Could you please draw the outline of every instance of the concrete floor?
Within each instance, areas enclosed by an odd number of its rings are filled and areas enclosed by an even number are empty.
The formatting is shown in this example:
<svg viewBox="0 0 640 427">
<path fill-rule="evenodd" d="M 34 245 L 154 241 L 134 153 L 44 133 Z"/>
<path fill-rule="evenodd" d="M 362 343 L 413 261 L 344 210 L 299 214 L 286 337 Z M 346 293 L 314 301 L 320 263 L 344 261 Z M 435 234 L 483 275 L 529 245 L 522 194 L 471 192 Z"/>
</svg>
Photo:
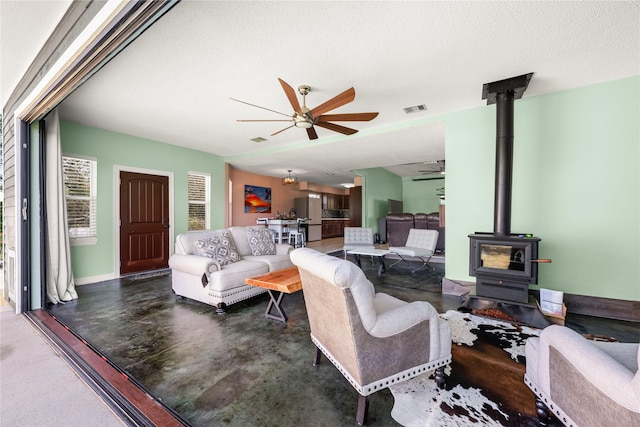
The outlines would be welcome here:
<svg viewBox="0 0 640 427">
<path fill-rule="evenodd" d="M 143 280 L 125 279 L 78 287 L 79 299 L 70 303 L 50 307 L 51 312 L 100 350 L 152 393 L 194 426 L 228 425 L 233 426 L 338 426 L 355 424 L 357 393 L 330 362 L 324 360 L 319 367 L 312 367 L 313 346 L 309 337 L 309 328 L 302 292 L 286 296 L 282 304 L 290 319 L 287 325 L 264 318 L 268 298 L 265 294 L 231 306 L 227 315 L 217 315 L 213 307 L 186 299 L 176 299 L 171 291 L 170 276 Z M 440 285 L 444 271 L 444 265 L 436 265 L 436 270 L 410 273 L 411 267 L 403 264 L 378 277 L 376 267 L 365 261 L 362 266 L 378 292 L 385 292 L 407 301 L 427 300 L 440 312 L 458 308 L 462 301 L 460 297 L 442 294 Z M 622 341 L 637 340 L 640 326 L 636 324 L 568 315 L 567 325 L 581 332 L 613 336 Z M 371 395 L 368 424 L 372 426 L 398 426 L 390 415 L 394 399 L 387 389 Z"/>
<path fill-rule="evenodd" d="M 15 315 L 15 310 L 9 304 L 0 304 L 0 426 L 36 426 L 40 427 L 53 426 L 120 427 L 126 425 L 93 391 L 37 332 L 22 315 Z"/>
<path fill-rule="evenodd" d="M 301 292 L 286 296 L 282 304 L 290 319 L 287 324 L 265 319 L 264 314 L 268 299 L 266 294 L 232 306 L 225 316 L 217 315 L 212 307 L 186 299 L 176 299 L 171 290 L 169 276 L 137 281 L 121 280 L 78 287 L 79 299 L 66 304 L 51 307 L 52 313 L 98 348 L 120 367 L 194 426 L 225 425 L 243 426 L 302 425 L 334 426 L 355 424 L 357 393 L 330 362 L 324 360 L 320 367 L 312 367 L 313 346 L 309 337 L 309 326 Z M 378 279 L 375 268 L 366 259 L 363 263 L 377 289 L 408 300 L 430 300 L 439 311 L 456 308 L 460 303 L 460 297 L 443 297 L 440 292 L 443 265 L 434 272 L 422 271 L 412 275 L 408 268 L 396 268 Z M 397 425 L 390 415 L 393 399 L 388 389 L 371 396 L 368 425 L 377 426 Z"/>
</svg>

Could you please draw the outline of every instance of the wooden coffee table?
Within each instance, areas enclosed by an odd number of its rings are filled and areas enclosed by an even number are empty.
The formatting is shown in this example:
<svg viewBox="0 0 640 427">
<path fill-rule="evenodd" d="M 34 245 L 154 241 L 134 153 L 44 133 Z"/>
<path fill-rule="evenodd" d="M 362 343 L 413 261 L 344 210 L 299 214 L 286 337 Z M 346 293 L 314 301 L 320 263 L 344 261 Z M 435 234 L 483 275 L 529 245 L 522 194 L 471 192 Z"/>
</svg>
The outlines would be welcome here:
<svg viewBox="0 0 640 427">
<path fill-rule="evenodd" d="M 245 279 L 245 283 L 253 286 L 257 286 L 266 289 L 269 294 L 270 299 L 265 312 L 265 317 L 286 323 L 288 319 L 283 309 L 281 304 L 284 294 L 288 294 L 296 292 L 302 289 L 302 285 L 299 273 L 298 268 L 294 266 L 286 269 L 278 270 L 262 275 Z M 275 308 L 276 314 L 270 313 Z"/>
</svg>

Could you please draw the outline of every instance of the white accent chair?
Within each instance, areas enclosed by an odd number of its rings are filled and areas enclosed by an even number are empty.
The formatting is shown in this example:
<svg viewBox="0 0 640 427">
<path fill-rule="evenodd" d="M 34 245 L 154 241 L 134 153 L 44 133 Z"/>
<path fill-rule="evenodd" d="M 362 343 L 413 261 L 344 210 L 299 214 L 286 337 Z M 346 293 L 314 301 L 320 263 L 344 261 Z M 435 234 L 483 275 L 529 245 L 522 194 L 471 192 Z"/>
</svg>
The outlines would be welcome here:
<svg viewBox="0 0 640 427">
<path fill-rule="evenodd" d="M 552 325 L 543 329 L 539 337 L 528 339 L 525 346 L 526 363 L 525 384 L 535 393 L 537 412 L 541 422 L 547 423 L 550 410 L 565 426 L 640 426 L 640 356 L 638 343 L 601 342 L 589 340 L 569 328 L 558 325 Z"/>
<path fill-rule="evenodd" d="M 437 244 L 439 234 L 437 230 L 425 229 L 419 229 L 411 228 L 409 232 L 405 246 L 399 247 L 389 247 L 389 251 L 399 256 L 401 258 L 389 267 L 393 267 L 401 261 L 408 262 L 407 257 L 411 257 L 418 258 L 423 264 L 411 272 L 413 273 L 425 267 L 435 251 Z"/>
<path fill-rule="evenodd" d="M 444 367 L 451 362 L 451 333 L 449 324 L 439 316 L 435 308 L 425 301 L 405 302 L 384 293 L 376 293 L 373 285 L 356 265 L 348 261 L 321 253 L 309 248 L 299 248 L 291 252 L 291 261 L 298 267 L 303 287 L 304 299 L 308 314 L 312 341 L 315 345 L 314 367 L 319 365 L 321 352 L 333 363 L 359 394 L 356 422 L 360 425 L 365 424 L 368 405 L 368 396 L 377 391 L 425 373 L 435 370 L 435 381 L 441 387 L 444 383 Z"/>
<path fill-rule="evenodd" d="M 344 234 L 343 251 L 344 259 L 346 259 L 348 250 L 363 249 L 375 249 L 374 242 L 373 229 L 369 227 L 344 227 Z"/>
</svg>

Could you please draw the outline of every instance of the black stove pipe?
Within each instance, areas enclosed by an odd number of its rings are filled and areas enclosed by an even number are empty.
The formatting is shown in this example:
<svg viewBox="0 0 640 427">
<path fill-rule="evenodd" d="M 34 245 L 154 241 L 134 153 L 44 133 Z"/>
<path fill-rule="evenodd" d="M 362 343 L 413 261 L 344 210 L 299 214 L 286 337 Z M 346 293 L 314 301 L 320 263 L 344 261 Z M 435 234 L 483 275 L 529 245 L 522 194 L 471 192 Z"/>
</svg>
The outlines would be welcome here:
<svg viewBox="0 0 640 427">
<path fill-rule="evenodd" d="M 511 234 L 512 175 L 513 171 L 514 131 L 514 100 L 520 99 L 527 88 L 533 73 L 526 74 L 490 83 L 483 84 L 482 99 L 487 99 L 487 105 L 496 103 L 496 147 L 495 170 L 494 217 L 494 236 L 507 236 Z"/>
<path fill-rule="evenodd" d="M 495 171 L 494 216 L 494 235 L 501 236 L 508 236 L 511 232 L 512 179 L 513 170 L 514 132 L 514 92 L 510 90 L 496 94 L 496 146 Z"/>
</svg>

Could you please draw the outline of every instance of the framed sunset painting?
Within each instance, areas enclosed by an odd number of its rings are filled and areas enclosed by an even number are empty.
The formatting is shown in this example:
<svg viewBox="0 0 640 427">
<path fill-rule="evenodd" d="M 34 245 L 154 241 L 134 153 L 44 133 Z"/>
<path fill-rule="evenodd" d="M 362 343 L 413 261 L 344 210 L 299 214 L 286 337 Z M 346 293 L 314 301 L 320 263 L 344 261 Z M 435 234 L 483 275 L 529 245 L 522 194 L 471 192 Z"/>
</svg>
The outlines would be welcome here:
<svg viewBox="0 0 640 427">
<path fill-rule="evenodd" d="M 245 185 L 245 192 L 244 213 L 271 213 L 271 188 L 249 185 Z"/>
</svg>

